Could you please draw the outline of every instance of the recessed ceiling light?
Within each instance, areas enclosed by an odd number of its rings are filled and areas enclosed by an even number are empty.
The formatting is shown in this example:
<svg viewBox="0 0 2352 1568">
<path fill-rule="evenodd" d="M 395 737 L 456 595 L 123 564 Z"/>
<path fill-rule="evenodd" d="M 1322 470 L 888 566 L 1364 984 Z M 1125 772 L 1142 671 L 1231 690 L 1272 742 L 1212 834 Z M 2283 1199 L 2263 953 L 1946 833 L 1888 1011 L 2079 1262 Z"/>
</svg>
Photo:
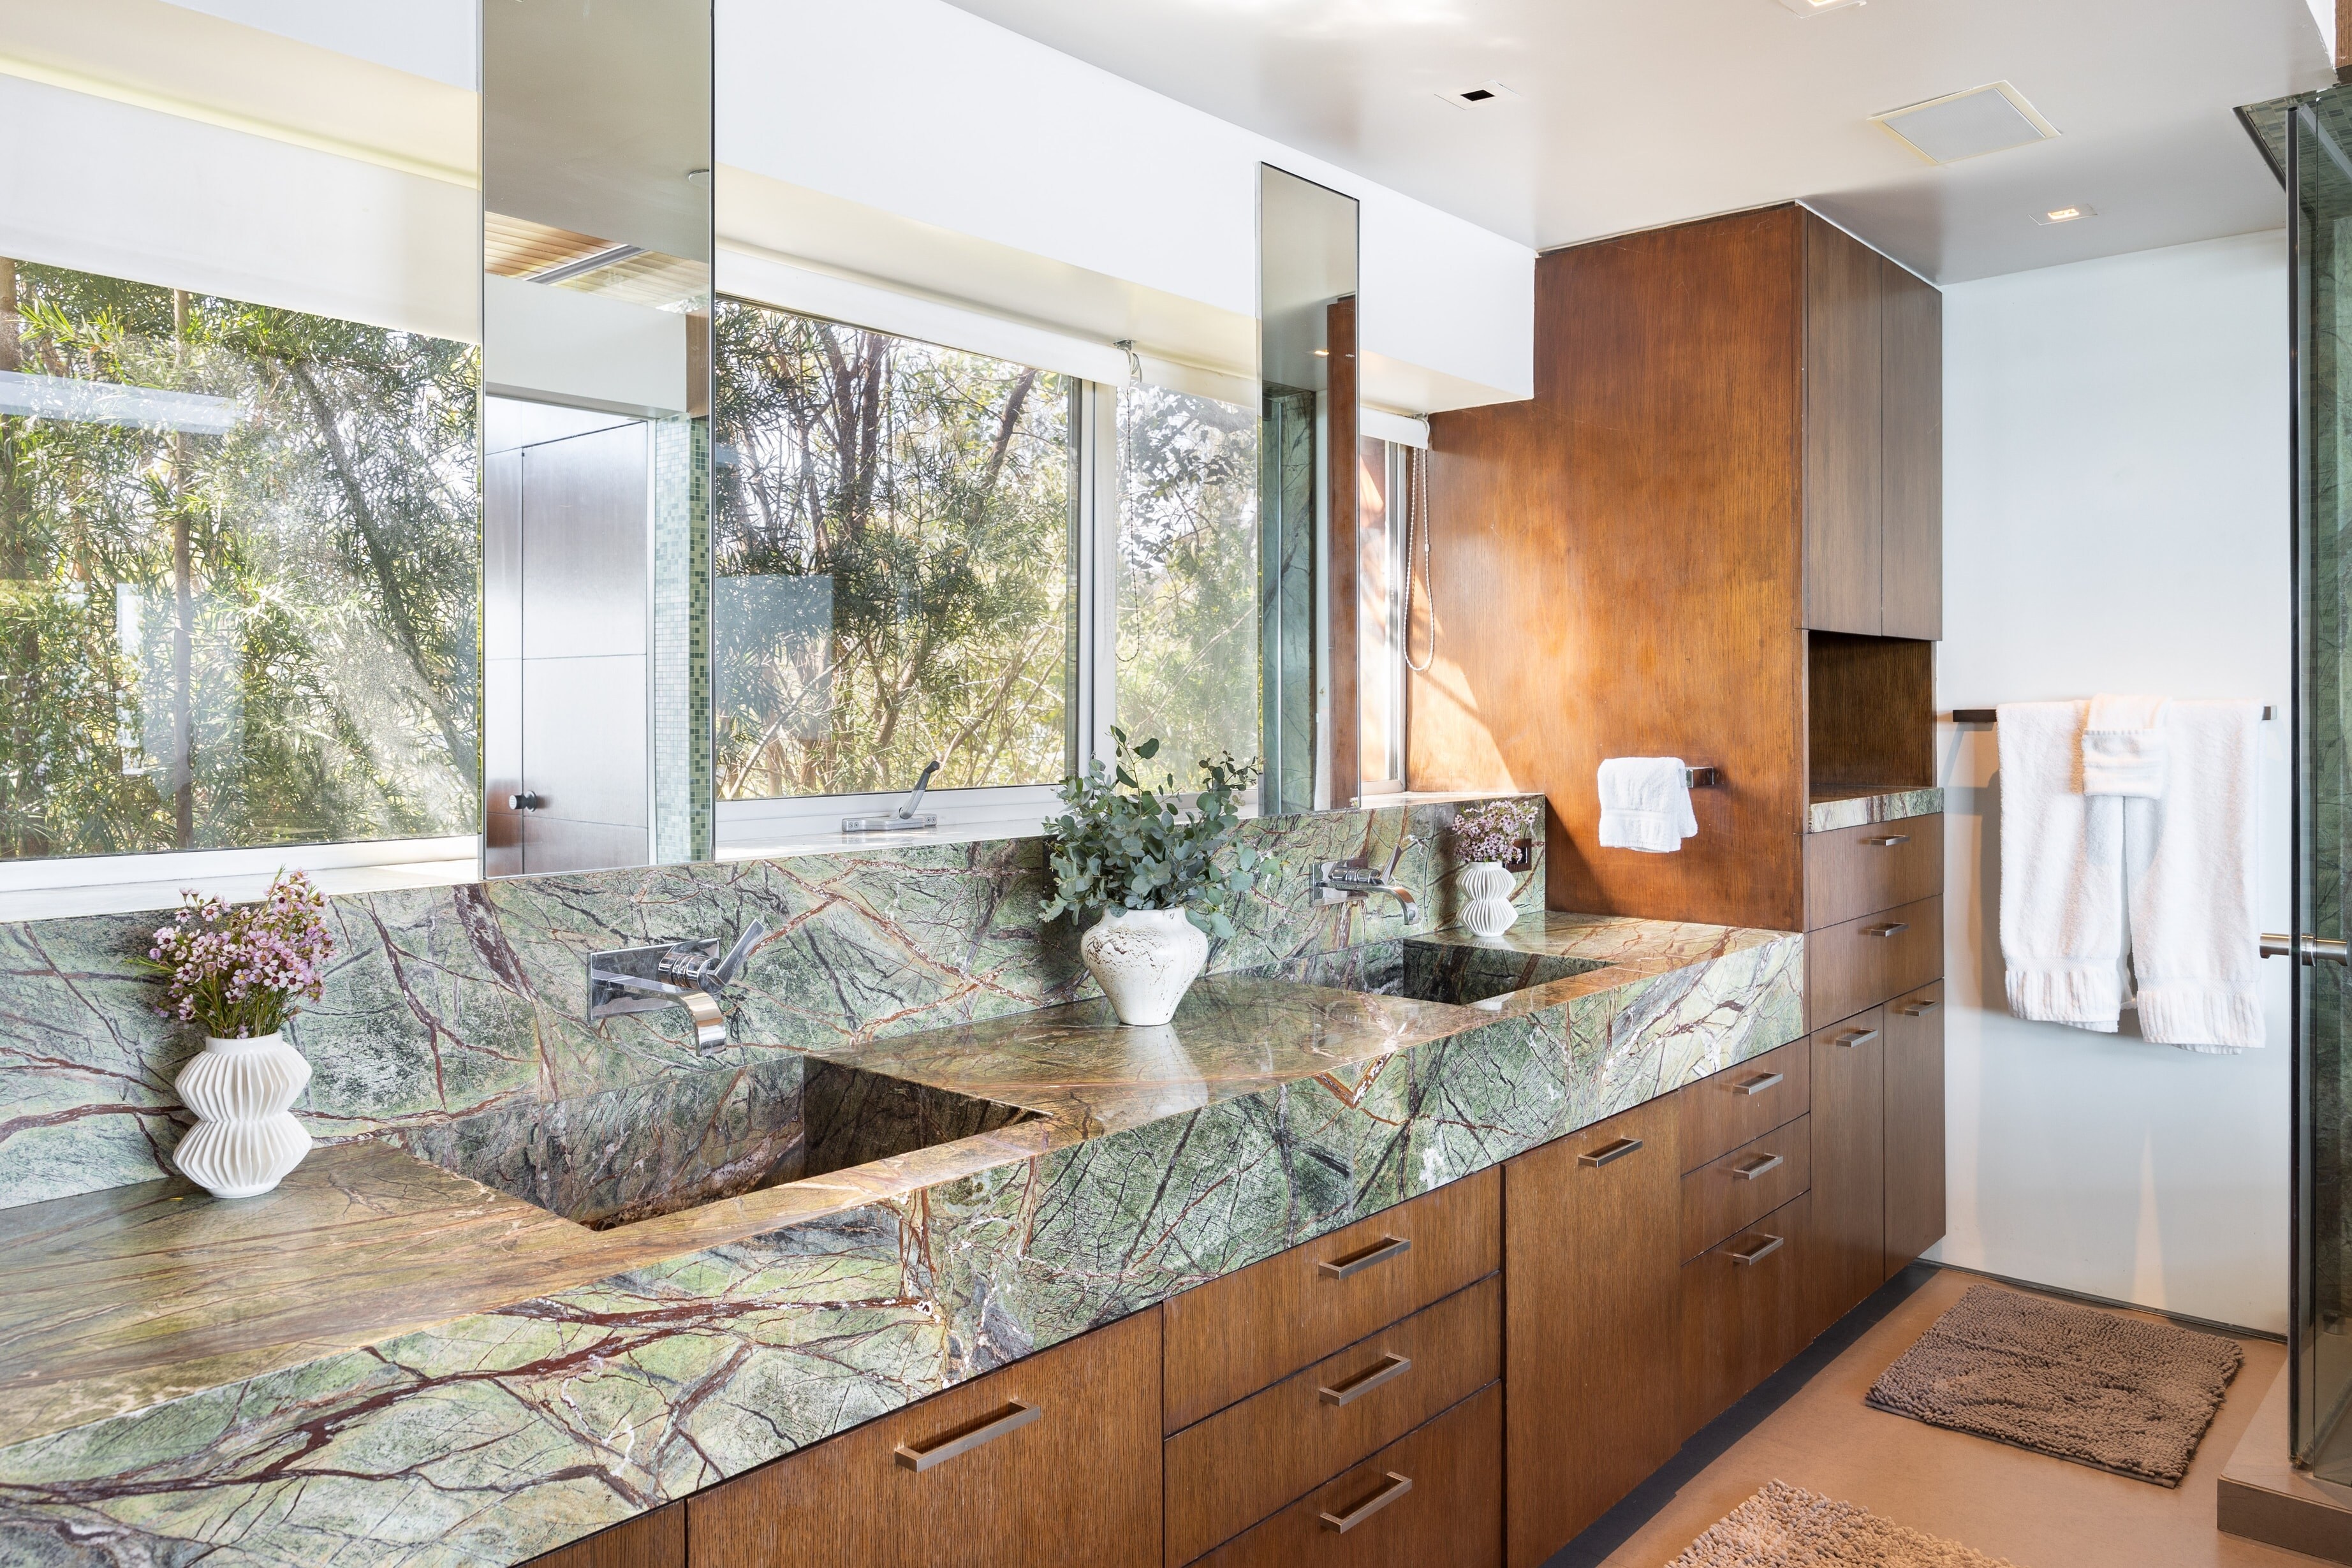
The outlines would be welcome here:
<svg viewBox="0 0 2352 1568">
<path fill-rule="evenodd" d="M 2010 82 L 1999 81 L 1870 117 L 1873 120 L 1927 162 L 1943 165 L 2058 136 L 2058 132 Z"/>
<path fill-rule="evenodd" d="M 1499 81 L 1489 81 L 1473 88 L 1456 92 L 1439 92 L 1435 96 L 1459 109 L 1467 110 L 1518 98 L 1519 94 Z"/>
<path fill-rule="evenodd" d="M 1780 0 L 1780 4 L 1795 13 L 1808 16 L 1863 5 L 1866 0 Z"/>
<path fill-rule="evenodd" d="M 2059 225 L 2097 215 L 2096 209 L 2087 204 L 2076 204 L 2035 213 L 2033 216 L 2035 223 L 2045 225 Z"/>
</svg>

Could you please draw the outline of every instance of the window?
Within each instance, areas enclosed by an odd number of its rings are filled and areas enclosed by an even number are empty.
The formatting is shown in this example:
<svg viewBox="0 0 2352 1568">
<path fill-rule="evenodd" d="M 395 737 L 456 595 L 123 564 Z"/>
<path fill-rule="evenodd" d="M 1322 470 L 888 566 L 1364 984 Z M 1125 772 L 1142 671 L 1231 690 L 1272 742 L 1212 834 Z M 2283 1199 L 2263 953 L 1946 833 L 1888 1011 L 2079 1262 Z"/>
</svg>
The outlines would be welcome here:
<svg viewBox="0 0 2352 1568">
<path fill-rule="evenodd" d="M 1110 722 L 1161 737 L 1185 782 L 1200 755 L 1258 753 L 1256 412 L 1248 405 L 1134 377 L 1123 387 L 738 299 L 721 299 L 715 317 L 714 697 L 720 853 L 740 855 L 833 832 L 841 818 L 908 789 L 932 758 L 949 828 L 984 821 L 995 831 L 1034 831 L 1062 777 L 1100 750 Z"/>
<path fill-rule="evenodd" d="M 471 836 L 478 822 L 476 350 L 460 342 L 20 261 L 0 259 L 0 861 Z"/>
</svg>

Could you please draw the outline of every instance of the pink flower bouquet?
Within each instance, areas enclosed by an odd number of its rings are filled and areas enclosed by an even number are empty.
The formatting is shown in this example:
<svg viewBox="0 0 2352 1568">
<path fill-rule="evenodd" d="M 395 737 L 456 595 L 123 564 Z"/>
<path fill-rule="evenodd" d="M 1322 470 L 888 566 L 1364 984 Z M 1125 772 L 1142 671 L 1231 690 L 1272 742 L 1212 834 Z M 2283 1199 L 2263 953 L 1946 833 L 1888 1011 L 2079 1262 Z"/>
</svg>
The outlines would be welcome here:
<svg viewBox="0 0 2352 1568">
<path fill-rule="evenodd" d="M 214 1039 L 245 1039 L 276 1034 L 296 1011 L 298 999 L 318 1000 L 322 992 L 321 968 L 335 947 L 324 920 L 325 900 L 300 872 L 279 873 L 260 903 L 233 906 L 217 897 L 184 892 L 184 904 L 172 922 L 155 930 L 147 959 L 166 977 L 164 1002 L 157 1011 L 200 1026 Z"/>
</svg>

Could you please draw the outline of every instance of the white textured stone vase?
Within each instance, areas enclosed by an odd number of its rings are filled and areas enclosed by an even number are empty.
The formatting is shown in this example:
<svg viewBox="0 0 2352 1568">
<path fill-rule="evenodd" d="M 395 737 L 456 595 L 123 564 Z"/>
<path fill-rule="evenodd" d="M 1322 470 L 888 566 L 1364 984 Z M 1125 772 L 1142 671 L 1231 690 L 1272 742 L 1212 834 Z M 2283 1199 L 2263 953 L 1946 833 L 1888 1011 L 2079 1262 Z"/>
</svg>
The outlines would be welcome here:
<svg viewBox="0 0 2352 1568">
<path fill-rule="evenodd" d="M 1181 910 L 1115 910 L 1108 912 L 1080 938 L 1080 957 L 1110 1000 L 1122 1024 L 1129 1026 L 1164 1025 L 1205 964 L 1209 941 Z"/>
<path fill-rule="evenodd" d="M 246 1039 L 207 1038 L 204 1050 L 183 1069 L 174 1082 L 179 1097 L 200 1119 L 173 1151 L 173 1162 L 183 1173 L 218 1197 L 255 1197 L 271 1190 L 308 1155 L 313 1141 L 289 1110 L 312 1074 L 307 1060 L 276 1033 Z"/>
<path fill-rule="evenodd" d="M 1463 926 L 1475 936 L 1486 940 L 1498 936 L 1515 924 L 1519 913 L 1511 900 L 1515 879 L 1500 862 L 1474 862 L 1464 868 L 1460 882 L 1466 901 L 1459 918 Z"/>
</svg>

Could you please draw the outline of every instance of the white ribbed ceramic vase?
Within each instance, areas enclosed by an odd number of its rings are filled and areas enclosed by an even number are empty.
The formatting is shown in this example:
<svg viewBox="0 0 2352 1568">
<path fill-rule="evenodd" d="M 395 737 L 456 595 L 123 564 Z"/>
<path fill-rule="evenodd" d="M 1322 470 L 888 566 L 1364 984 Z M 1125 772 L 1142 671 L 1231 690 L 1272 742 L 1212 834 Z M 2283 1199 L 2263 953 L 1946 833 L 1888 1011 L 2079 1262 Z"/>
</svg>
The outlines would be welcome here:
<svg viewBox="0 0 2352 1568">
<path fill-rule="evenodd" d="M 1515 879 L 1500 862 L 1474 862 L 1464 868 L 1460 879 L 1466 902 L 1459 916 L 1461 925 L 1473 935 L 1483 939 L 1498 936 L 1515 923 L 1519 913 L 1511 901 Z"/>
<path fill-rule="evenodd" d="M 311 1075 L 308 1061 L 276 1033 L 246 1039 L 206 1038 L 205 1049 L 182 1070 L 174 1083 L 181 1099 L 200 1119 L 180 1143 L 172 1157 L 179 1170 L 218 1197 L 248 1197 L 270 1191 L 302 1161 L 313 1142 L 289 1110 Z"/>
<path fill-rule="evenodd" d="M 1206 961 L 1208 939 L 1181 910 L 1117 910 L 1108 912 L 1080 938 L 1080 957 L 1110 1000 L 1121 1023 L 1131 1027 L 1165 1025 Z"/>
</svg>

